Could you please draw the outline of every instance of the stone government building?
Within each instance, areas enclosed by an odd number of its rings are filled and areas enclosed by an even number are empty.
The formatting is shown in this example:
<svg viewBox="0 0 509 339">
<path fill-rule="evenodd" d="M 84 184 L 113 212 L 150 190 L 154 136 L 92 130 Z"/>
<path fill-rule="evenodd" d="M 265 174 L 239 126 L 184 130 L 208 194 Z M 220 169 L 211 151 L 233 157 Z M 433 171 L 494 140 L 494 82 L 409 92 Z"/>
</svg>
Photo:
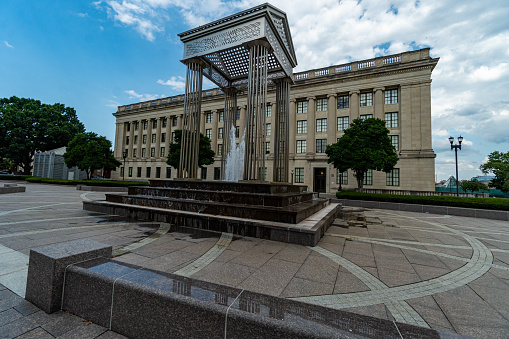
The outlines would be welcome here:
<svg viewBox="0 0 509 339">
<path fill-rule="evenodd" d="M 294 83 L 291 87 L 290 118 L 290 168 L 294 173 L 294 183 L 307 185 L 311 191 L 329 192 L 338 190 L 338 174 L 342 177 L 342 188 L 356 188 L 357 184 L 352 171 L 339 173 L 328 163 L 325 151 L 326 145 L 334 143 L 340 138 L 353 119 L 374 117 L 385 120 L 400 159 L 392 173 L 373 171 L 367 173 L 364 182 L 365 188 L 434 191 L 434 154 L 431 138 L 431 74 L 439 59 L 430 57 L 429 48 L 297 73 L 293 77 Z M 123 161 L 122 153 L 126 151 L 125 178 L 138 180 L 176 178 L 177 174 L 175 169 L 166 164 L 167 151 L 175 129 L 182 129 L 183 95 L 176 96 L 122 106 L 113 114 L 116 118 L 116 128 L 114 154 L 118 160 Z M 219 180 L 222 149 L 224 97 L 219 88 L 203 91 L 201 124 L 200 131 L 211 139 L 211 146 L 216 153 L 215 162 L 201 171 L 201 179 Z M 271 142 L 272 116 L 275 103 L 275 87 L 269 87 L 267 100 L 266 159 L 266 180 L 272 181 L 273 146 Z M 237 144 L 245 128 L 246 95 L 238 94 L 237 127 Z M 122 166 L 112 173 L 112 178 L 121 178 L 125 171 Z"/>
</svg>

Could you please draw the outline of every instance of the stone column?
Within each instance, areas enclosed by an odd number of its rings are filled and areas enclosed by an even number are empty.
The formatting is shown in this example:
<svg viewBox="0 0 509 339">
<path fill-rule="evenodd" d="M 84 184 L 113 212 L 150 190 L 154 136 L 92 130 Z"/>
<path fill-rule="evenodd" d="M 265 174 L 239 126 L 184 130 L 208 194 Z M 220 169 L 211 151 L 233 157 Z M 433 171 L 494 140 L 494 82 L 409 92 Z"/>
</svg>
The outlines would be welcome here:
<svg viewBox="0 0 509 339">
<path fill-rule="evenodd" d="M 307 113 L 307 134 L 306 151 L 309 155 L 309 153 L 316 153 L 315 142 L 316 129 L 316 125 L 315 110 L 316 110 L 315 101 L 316 97 L 312 96 L 307 98 L 308 102 Z"/>
<path fill-rule="evenodd" d="M 241 107 L 240 108 L 240 120 L 238 121 L 237 122 L 239 126 L 239 135 L 241 141 L 245 132 L 246 126 L 246 114 L 247 106 L 245 105 Z"/>
<path fill-rule="evenodd" d="M 143 132 L 143 128 L 144 120 L 141 120 L 141 119 L 137 122 L 139 123 L 138 129 L 138 133 L 137 152 L 137 158 L 140 159 L 141 159 L 141 150 L 143 146 L 142 141 Z"/>
<path fill-rule="evenodd" d="M 384 109 L 385 102 L 384 97 L 384 93 L 385 87 L 378 87 L 374 88 L 374 117 L 380 119 L 385 120 Z"/>
<path fill-rule="evenodd" d="M 212 120 L 212 133 L 211 146 L 216 154 L 216 156 L 220 156 L 217 154 L 218 150 L 218 146 L 217 145 L 221 142 L 223 141 L 218 139 L 219 132 L 218 131 L 218 125 L 219 115 L 217 114 L 218 110 L 214 110 L 212 111 L 211 112 L 213 117 Z"/>
<path fill-rule="evenodd" d="M 276 98 L 275 113 L 273 128 L 273 137 L 270 139 L 273 140 L 274 154 L 273 177 L 273 181 L 278 182 L 289 182 L 289 134 L 290 126 L 289 115 L 290 93 L 290 79 L 284 79 L 276 82 Z"/>
<path fill-rule="evenodd" d="M 133 157 L 134 136 L 134 133 L 135 121 L 131 121 L 130 124 L 130 128 L 129 135 L 130 143 L 128 149 L 128 157 L 131 158 Z"/>
<path fill-rule="evenodd" d="M 156 142 L 154 148 L 155 146 L 155 156 L 156 158 L 160 158 L 161 137 L 162 123 L 163 123 L 164 117 L 158 119 L 156 130 Z"/>
<path fill-rule="evenodd" d="M 350 123 L 355 119 L 359 118 L 359 114 L 360 104 L 359 97 L 360 91 L 351 91 L 350 93 L 349 91 L 350 99 Z"/>
<path fill-rule="evenodd" d="M 171 138 L 171 134 L 173 122 L 173 116 L 171 117 L 167 117 L 167 124 L 165 132 L 166 132 L 166 139 L 164 144 L 166 155 L 165 153 L 165 158 L 167 158 L 167 156 L 169 153 L 169 146 Z"/>
<path fill-rule="evenodd" d="M 150 158 L 151 156 L 151 147 L 153 146 L 152 139 L 152 134 L 153 128 L 152 128 L 154 120 L 157 121 L 157 120 L 153 119 L 148 119 L 147 137 L 146 150 L 146 158 Z"/>
<path fill-rule="evenodd" d="M 114 156 L 117 158 L 122 158 L 122 153 L 125 146 L 125 125 L 126 124 L 117 122 L 116 125 L 116 136 L 117 136 L 115 144 L 114 152 Z"/>
<path fill-rule="evenodd" d="M 327 144 L 330 145 L 336 143 L 337 121 L 336 117 L 337 103 L 337 94 L 330 94 L 326 97 L 328 98 L 328 103 L 327 108 L 328 106 L 327 125 Z"/>
<path fill-rule="evenodd" d="M 290 102 L 289 121 L 290 121 L 289 126 L 290 124 L 289 133 L 289 153 L 291 153 L 295 154 L 296 149 L 295 140 L 297 127 L 296 124 L 296 100 L 291 98 Z"/>
</svg>

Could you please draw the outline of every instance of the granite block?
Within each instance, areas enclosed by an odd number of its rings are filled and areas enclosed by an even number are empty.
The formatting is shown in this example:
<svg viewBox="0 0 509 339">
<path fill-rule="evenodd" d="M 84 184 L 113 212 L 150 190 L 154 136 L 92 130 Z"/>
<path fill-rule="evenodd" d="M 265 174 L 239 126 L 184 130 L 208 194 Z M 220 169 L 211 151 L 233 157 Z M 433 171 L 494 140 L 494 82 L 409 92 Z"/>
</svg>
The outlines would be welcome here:
<svg viewBox="0 0 509 339">
<path fill-rule="evenodd" d="M 400 206 L 400 210 L 402 211 L 415 212 L 422 213 L 423 211 L 423 205 L 415 204 L 409 204 L 401 203 Z"/>
<path fill-rule="evenodd" d="M 447 215 L 447 211 L 448 207 L 446 206 L 442 206 L 426 205 L 422 205 L 422 212 L 425 213 L 438 214 L 443 215 Z"/>
<path fill-rule="evenodd" d="M 378 209 L 380 203 L 377 201 L 363 201 L 362 206 L 362 207 L 367 208 L 371 208 Z"/>
<path fill-rule="evenodd" d="M 476 210 L 474 209 L 465 208 L 455 207 L 448 207 L 448 214 L 451 215 L 462 216 L 467 217 L 471 217 L 475 218 L 476 216 Z"/>
<path fill-rule="evenodd" d="M 381 209 L 398 210 L 402 209 L 401 208 L 401 204 L 399 203 L 384 202 L 380 202 L 379 207 Z"/>
<path fill-rule="evenodd" d="M 509 220 L 509 212 L 505 211 L 486 210 L 480 209 L 476 209 L 475 212 L 475 217 L 478 218 L 484 218 L 489 219 L 502 220 L 506 221 Z"/>
<path fill-rule="evenodd" d="M 30 250 L 29 264 L 26 293 L 26 299 L 49 314 L 50 313 L 59 310 L 61 306 L 62 290 L 64 279 L 64 274 L 66 267 L 72 264 L 100 257 L 110 258 L 112 253 L 112 246 L 103 244 L 89 239 L 82 239 L 36 248 Z"/>
</svg>

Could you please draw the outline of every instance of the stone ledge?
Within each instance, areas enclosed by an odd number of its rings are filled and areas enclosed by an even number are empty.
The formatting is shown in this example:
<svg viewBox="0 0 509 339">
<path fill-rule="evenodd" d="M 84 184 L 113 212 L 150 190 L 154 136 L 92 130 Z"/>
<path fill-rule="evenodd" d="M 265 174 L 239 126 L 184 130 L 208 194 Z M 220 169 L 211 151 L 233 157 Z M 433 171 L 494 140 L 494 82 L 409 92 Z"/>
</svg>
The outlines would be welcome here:
<svg viewBox="0 0 509 339">
<path fill-rule="evenodd" d="M 26 191 L 26 187 L 24 186 L 17 186 L 17 184 L 4 184 L 4 186 L 2 187 L 0 187 L 0 194 L 19 193 L 25 192 Z"/>
<path fill-rule="evenodd" d="M 128 187 L 117 187 L 97 186 L 77 185 L 76 188 L 78 190 L 87 191 L 106 192 L 118 192 L 127 193 L 128 191 Z"/>
</svg>

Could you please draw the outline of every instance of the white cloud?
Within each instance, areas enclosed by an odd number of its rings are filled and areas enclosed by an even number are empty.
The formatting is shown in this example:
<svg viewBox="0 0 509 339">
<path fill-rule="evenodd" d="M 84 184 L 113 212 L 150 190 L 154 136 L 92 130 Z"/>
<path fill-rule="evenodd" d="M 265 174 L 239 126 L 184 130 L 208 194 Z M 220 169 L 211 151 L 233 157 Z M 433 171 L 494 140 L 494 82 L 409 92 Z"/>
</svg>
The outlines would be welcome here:
<svg viewBox="0 0 509 339">
<path fill-rule="evenodd" d="M 112 100 L 107 100 L 107 102 L 106 106 L 109 107 L 117 109 L 118 106 L 120 106 L 120 103 L 116 101 Z"/>
<path fill-rule="evenodd" d="M 126 90 L 125 93 L 129 94 L 129 98 L 132 99 L 134 98 L 140 101 L 147 101 L 156 99 L 160 97 L 162 97 L 156 94 L 139 94 L 137 93 L 133 90 Z"/>
<path fill-rule="evenodd" d="M 13 46 L 8 43 L 8 42 L 4 40 L 5 41 L 3 41 L 6 47 L 11 48 L 15 48 Z"/>
<path fill-rule="evenodd" d="M 88 16 L 88 13 L 77 13 L 78 16 L 83 18 Z"/>
<path fill-rule="evenodd" d="M 165 81 L 160 79 L 156 82 L 159 84 L 163 85 L 170 86 L 171 89 L 175 91 L 184 91 L 185 87 L 185 80 L 183 77 L 179 76 L 177 77 L 173 76 L 168 80 Z"/>
</svg>

